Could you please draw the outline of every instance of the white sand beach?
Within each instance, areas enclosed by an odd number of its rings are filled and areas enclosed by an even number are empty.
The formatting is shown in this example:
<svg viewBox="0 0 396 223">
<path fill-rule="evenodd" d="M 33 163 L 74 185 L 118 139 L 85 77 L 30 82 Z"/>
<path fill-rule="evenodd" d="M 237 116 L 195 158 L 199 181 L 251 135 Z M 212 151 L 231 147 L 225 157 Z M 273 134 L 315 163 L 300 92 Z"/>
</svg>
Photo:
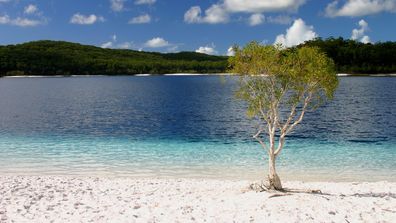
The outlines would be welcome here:
<svg viewBox="0 0 396 223">
<path fill-rule="evenodd" d="M 145 179 L 96 177 L 88 178 L 81 177 L 23 176 L 0 176 L 0 222 L 391 222 L 396 220 L 396 183 L 384 182 L 362 183 L 285 182 L 284 187 L 295 189 L 320 189 L 323 194 L 291 193 L 286 195 L 281 193 L 256 192 L 249 189 L 250 181 L 239 181 L 179 179 Z"/>
</svg>

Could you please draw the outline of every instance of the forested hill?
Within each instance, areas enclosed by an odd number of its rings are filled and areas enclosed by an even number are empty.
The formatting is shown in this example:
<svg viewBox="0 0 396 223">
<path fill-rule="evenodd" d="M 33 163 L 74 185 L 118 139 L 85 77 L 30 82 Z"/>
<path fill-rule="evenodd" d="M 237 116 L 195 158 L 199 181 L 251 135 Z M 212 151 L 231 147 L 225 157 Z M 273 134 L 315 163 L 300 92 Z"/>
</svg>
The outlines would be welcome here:
<svg viewBox="0 0 396 223">
<path fill-rule="evenodd" d="M 214 56 L 192 52 L 168 53 L 168 54 L 117 49 L 107 49 L 74 43 L 58 41 L 37 41 L 16 45 L 0 46 L 0 76 L 21 75 L 131 75 L 145 73 L 155 74 L 174 73 L 225 73 L 228 65 L 226 56 Z M 386 73 L 396 73 L 396 42 L 387 42 L 371 44 L 365 44 L 354 41 L 337 38 L 321 39 L 319 38 L 302 44 L 321 48 L 330 57 L 334 60 L 339 73 L 363 74 Z"/>
<path fill-rule="evenodd" d="M 107 49 L 74 43 L 58 41 L 35 41 L 16 45 L 0 46 L 0 76 L 13 75 L 129 75 L 145 73 L 157 74 L 186 72 L 193 73 L 217 73 L 226 71 L 227 61 L 227 57 L 221 56 L 213 56 L 199 53 L 191 52 L 170 53 L 166 54 L 151 52 L 143 52 L 131 50 L 113 49 Z"/>
<path fill-rule="evenodd" d="M 347 40 L 342 38 L 331 38 L 324 40 L 319 38 L 314 40 L 306 42 L 304 45 L 312 46 L 316 46 L 322 49 L 327 55 L 333 59 L 337 67 L 337 71 L 341 73 L 360 74 L 377 74 L 396 73 L 396 42 L 381 42 L 373 44 L 369 43 L 365 44 L 351 40 Z"/>
</svg>

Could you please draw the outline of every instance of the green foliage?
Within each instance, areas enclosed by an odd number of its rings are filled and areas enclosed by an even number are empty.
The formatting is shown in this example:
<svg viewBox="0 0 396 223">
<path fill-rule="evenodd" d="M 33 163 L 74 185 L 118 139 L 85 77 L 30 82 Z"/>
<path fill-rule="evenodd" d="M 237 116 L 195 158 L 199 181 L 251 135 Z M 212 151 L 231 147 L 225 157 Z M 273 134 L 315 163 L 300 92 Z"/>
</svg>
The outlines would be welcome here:
<svg viewBox="0 0 396 223">
<path fill-rule="evenodd" d="M 396 72 L 396 42 L 381 42 L 373 44 L 370 43 L 366 44 L 354 41 L 355 40 L 346 40 L 342 38 L 329 38 L 325 40 L 319 38 L 307 42 L 300 46 L 313 46 L 318 47 L 324 51 L 329 57 L 333 59 L 336 65 L 336 70 L 341 73 L 362 74 L 391 73 Z"/>
<path fill-rule="evenodd" d="M 171 73 L 221 73 L 226 72 L 227 64 L 227 56 L 214 56 L 192 52 L 185 52 L 164 54 L 152 52 L 141 52 L 132 50 L 112 49 L 104 49 L 97 47 L 59 41 L 38 41 L 15 45 L 0 46 L 0 76 L 11 75 L 127 75 L 146 73 L 158 74 Z M 299 48 L 305 46 L 318 47 L 329 57 L 334 60 L 336 72 L 358 74 L 385 73 L 396 72 L 396 42 L 390 42 L 371 44 L 365 44 L 350 40 L 330 38 L 325 40 L 319 38 L 308 42 L 296 47 Z M 250 43 L 249 50 L 257 54 L 256 50 L 266 51 L 266 54 L 275 56 L 270 58 L 280 57 L 274 48 L 258 48 Z M 249 58 L 243 58 L 243 63 L 252 62 L 253 68 L 246 68 L 238 73 L 247 72 L 267 59 L 255 57 L 258 61 L 249 61 Z M 275 65 L 265 69 L 279 69 Z"/>
<path fill-rule="evenodd" d="M 244 49 L 235 48 L 235 57 L 229 59 L 230 68 L 230 72 L 241 75 L 240 82 L 240 88 L 236 96 L 248 102 L 247 114 L 251 117 L 256 116 L 262 118 L 266 122 L 273 119 L 280 114 L 281 110 L 293 110 L 307 102 L 305 109 L 312 109 L 316 108 L 326 100 L 331 99 L 338 85 L 338 80 L 335 71 L 335 67 L 333 61 L 329 58 L 317 47 L 303 47 L 288 49 L 283 49 L 278 46 L 269 46 L 261 45 L 255 42 L 251 42 Z"/>
<path fill-rule="evenodd" d="M 335 91 L 338 85 L 338 79 L 336 75 L 334 61 L 324 54 L 318 47 L 312 47 L 304 46 L 297 49 L 291 49 L 286 55 L 285 53 L 286 62 L 284 62 L 287 67 L 283 76 L 292 76 L 286 80 L 291 82 L 290 89 L 298 95 L 307 92 L 312 95 L 316 95 L 317 102 L 322 102 L 324 98 L 332 99 Z"/>
<path fill-rule="evenodd" d="M 271 75 L 278 72 L 281 68 L 278 64 L 281 64 L 282 57 L 281 56 L 282 52 L 275 47 L 270 45 L 261 45 L 256 42 L 251 42 L 245 46 L 245 48 L 241 49 L 238 47 L 234 47 L 235 56 L 229 58 L 229 64 L 231 68 L 230 72 L 239 74 L 244 75 L 259 75 L 266 74 Z"/>
<path fill-rule="evenodd" d="M 0 46 L 0 76 L 11 75 L 129 75 L 145 73 L 157 74 L 186 72 L 193 73 L 215 73 L 224 72 L 227 65 L 227 57 L 213 56 L 192 52 L 185 52 L 164 54 L 151 52 L 141 52 L 132 50 L 112 49 L 104 49 L 97 47 L 58 41 L 37 41 L 16 45 Z"/>
</svg>

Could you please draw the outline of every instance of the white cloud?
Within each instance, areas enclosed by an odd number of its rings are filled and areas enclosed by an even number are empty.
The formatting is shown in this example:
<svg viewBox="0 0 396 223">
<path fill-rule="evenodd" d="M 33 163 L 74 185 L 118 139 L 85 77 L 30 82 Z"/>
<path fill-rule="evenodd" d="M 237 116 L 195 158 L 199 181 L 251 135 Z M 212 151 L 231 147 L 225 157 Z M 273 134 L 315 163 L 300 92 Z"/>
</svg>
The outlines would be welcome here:
<svg viewBox="0 0 396 223">
<path fill-rule="evenodd" d="M 112 48 L 113 46 L 113 42 L 109 41 L 110 42 L 103 43 L 101 46 L 101 48 Z"/>
<path fill-rule="evenodd" d="M 70 20 L 70 23 L 74 24 L 85 25 L 91 25 L 97 22 L 104 22 L 104 18 L 102 16 L 98 16 L 93 14 L 86 16 L 79 13 L 77 13 L 73 15 Z"/>
<path fill-rule="evenodd" d="M 361 29 L 354 29 L 352 30 L 352 34 L 351 39 L 355 40 L 362 37 L 367 30 L 368 28 L 368 23 L 364 20 L 360 20 L 358 24 L 359 24 L 360 28 Z"/>
<path fill-rule="evenodd" d="M 287 11 L 295 11 L 307 1 L 305 0 L 259 0 L 261 1 L 255 0 L 224 0 L 223 4 L 227 11 L 234 12 L 258 13 L 266 12 Z"/>
<path fill-rule="evenodd" d="M 43 14 L 39 12 L 37 6 L 30 4 L 24 8 L 24 14 L 30 15 L 34 15 L 37 17 L 34 19 L 21 17 L 11 18 L 9 15 L 5 14 L 1 16 L 0 17 L 0 24 L 5 25 L 10 25 L 22 27 L 33 27 L 45 24 L 47 23 L 47 19 L 41 15 Z M 4 0 L 0 0 L 0 3 L 4 3 L 9 1 Z"/>
<path fill-rule="evenodd" d="M 297 11 L 299 7 L 303 5 L 307 1 L 305 0 L 237 0 L 221 0 L 221 1 L 213 5 L 206 10 L 204 14 L 199 6 L 193 6 L 185 13 L 184 18 L 185 23 L 210 23 L 208 24 L 227 23 L 229 20 L 230 14 L 235 13 L 254 13 L 250 18 L 250 25 L 254 24 L 257 25 L 264 20 L 263 12 L 280 12 L 278 11 L 292 12 Z M 280 18 L 273 17 L 273 23 L 278 23 L 285 24 L 286 22 Z"/>
<path fill-rule="evenodd" d="M 228 14 L 221 5 L 220 5 L 215 4 L 206 10 L 204 16 L 201 15 L 202 12 L 200 7 L 198 6 L 194 6 L 189 9 L 185 14 L 184 17 L 184 21 L 187 23 L 207 23 L 211 24 L 226 23 L 230 20 Z"/>
<path fill-rule="evenodd" d="M 99 47 L 105 48 L 122 49 L 131 49 L 133 46 L 133 42 L 129 42 L 117 43 L 117 39 L 118 39 L 116 34 L 113 34 L 111 37 L 111 41 L 106 42 L 100 45 L 102 46 Z"/>
<path fill-rule="evenodd" d="M 154 38 L 147 41 L 144 45 L 147 47 L 152 48 L 159 48 L 166 47 L 170 45 L 170 43 L 164 39 L 159 37 Z"/>
<path fill-rule="evenodd" d="M 200 53 L 211 55 L 213 55 L 217 54 L 217 50 L 216 52 L 215 47 L 212 43 L 212 46 L 203 46 L 199 47 L 196 51 L 195 49 L 195 52 Z"/>
<path fill-rule="evenodd" d="M 358 29 L 354 29 L 352 30 L 352 34 L 351 38 L 352 40 L 356 40 L 366 44 L 366 43 L 370 43 L 371 41 L 369 36 L 365 35 L 366 32 L 369 31 L 369 27 L 367 22 L 364 20 L 360 20 L 358 24 L 360 28 Z"/>
<path fill-rule="evenodd" d="M 149 23 L 151 22 L 151 18 L 150 15 L 146 14 L 140 16 L 138 16 L 131 19 L 130 19 L 128 23 L 131 24 L 142 24 Z"/>
<path fill-rule="evenodd" d="M 200 23 L 202 21 L 201 12 L 201 8 L 198 6 L 192 6 L 184 15 L 184 21 L 188 23 Z"/>
<path fill-rule="evenodd" d="M 33 14 L 37 12 L 38 10 L 37 6 L 32 4 L 29 5 L 24 8 L 24 13 L 27 14 Z"/>
<path fill-rule="evenodd" d="M 249 18 L 249 25 L 251 26 L 255 26 L 261 24 L 265 21 L 265 18 L 263 14 L 257 13 L 256 14 L 252 14 Z"/>
<path fill-rule="evenodd" d="M 123 49 L 131 49 L 133 46 L 133 42 L 125 42 L 123 43 L 117 44 L 116 48 Z"/>
<path fill-rule="evenodd" d="M 11 21 L 11 24 L 18 26 L 25 27 L 30 27 L 37 26 L 43 24 L 43 22 L 39 20 L 30 19 L 17 17 L 17 18 Z"/>
<path fill-rule="evenodd" d="M 135 4 L 139 5 L 146 4 L 150 5 L 155 3 L 157 1 L 155 0 L 136 0 L 135 3 Z"/>
<path fill-rule="evenodd" d="M 123 10 L 124 8 L 124 6 L 125 0 L 110 0 L 111 5 L 111 9 L 114 11 L 118 12 Z"/>
<path fill-rule="evenodd" d="M 30 4 L 25 7 L 24 6 L 23 14 L 36 17 L 37 18 L 30 18 L 20 17 L 12 18 L 7 14 L 0 16 L 0 24 L 6 25 L 10 25 L 22 27 L 32 27 L 45 24 L 47 23 L 47 18 L 43 17 L 41 12 L 39 12 L 38 8 L 36 5 Z M 1 3 L 9 2 L 10 1 L 4 0 L 0 0 L 0 4 Z"/>
<path fill-rule="evenodd" d="M 17 26 L 24 27 L 32 27 L 40 25 L 45 24 L 46 21 L 44 20 L 40 20 L 30 19 L 18 17 L 14 19 L 11 18 L 7 15 L 2 15 L 4 16 L 0 16 L 0 24 L 6 25 L 5 24 Z"/>
<path fill-rule="evenodd" d="M 233 47 L 229 47 L 226 54 L 228 56 L 234 56 L 235 54 L 234 48 Z"/>
<path fill-rule="evenodd" d="M 213 5 L 205 11 L 205 17 L 202 19 L 207 23 L 215 24 L 218 23 L 224 23 L 228 22 L 229 18 L 228 13 L 219 5 L 215 4 Z"/>
<path fill-rule="evenodd" d="M 4 14 L 0 16 L 0 24 L 5 25 L 10 25 L 22 27 L 33 27 L 46 24 L 47 22 L 47 18 L 43 16 L 41 11 L 40 13 L 36 5 L 30 4 L 25 7 L 24 6 L 23 14 L 31 16 L 33 16 L 36 18 L 31 18 L 21 17 L 11 18 L 8 14 Z M 4 0 L 0 0 L 0 4 L 1 3 L 9 2 L 10 1 Z"/>
<path fill-rule="evenodd" d="M 268 16 L 267 17 L 260 13 L 255 13 L 250 16 L 248 20 L 248 24 L 251 26 L 254 26 L 259 25 L 265 22 L 267 23 L 278 24 L 287 25 L 292 23 L 293 21 L 293 20 L 290 16 L 286 15 Z"/>
<path fill-rule="evenodd" d="M 4 16 L 0 16 L 0 24 L 9 24 L 10 23 L 10 19 L 8 15 L 2 15 Z"/>
<path fill-rule="evenodd" d="M 328 4 L 325 11 L 326 12 L 326 16 L 331 17 L 347 16 L 352 17 L 363 16 L 372 14 L 376 14 L 382 12 L 396 12 L 396 0 L 348 0 L 343 6 L 339 7 L 338 6 L 339 1 L 334 1 Z"/>
<path fill-rule="evenodd" d="M 362 37 L 360 41 L 365 44 L 370 43 L 371 43 L 371 40 L 369 36 L 366 35 Z"/>
<path fill-rule="evenodd" d="M 313 26 L 309 26 L 305 24 L 305 23 L 302 19 L 299 19 L 295 20 L 291 27 L 287 29 L 286 34 L 282 34 L 277 36 L 275 42 L 275 44 L 281 44 L 286 47 L 289 47 L 297 45 L 309 40 L 311 40 L 317 37 L 317 35 L 314 31 L 314 30 Z"/>
</svg>

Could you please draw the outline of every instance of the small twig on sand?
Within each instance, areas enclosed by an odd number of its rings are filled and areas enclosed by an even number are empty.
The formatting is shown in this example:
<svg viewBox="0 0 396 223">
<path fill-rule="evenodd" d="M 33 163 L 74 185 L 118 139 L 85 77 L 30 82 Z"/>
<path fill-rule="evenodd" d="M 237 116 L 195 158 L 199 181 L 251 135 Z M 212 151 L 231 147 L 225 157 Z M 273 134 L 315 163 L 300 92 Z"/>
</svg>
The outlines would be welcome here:
<svg viewBox="0 0 396 223">
<path fill-rule="evenodd" d="M 151 196 L 152 195 L 157 191 L 160 189 L 158 187 L 157 189 L 150 191 L 147 196 Z"/>
<path fill-rule="evenodd" d="M 285 193 L 283 194 L 274 194 L 268 197 L 271 198 L 277 197 L 284 196 L 294 195 L 289 193 Z"/>
<path fill-rule="evenodd" d="M 296 193 L 303 193 L 318 194 L 323 194 L 321 190 L 304 189 L 303 190 L 299 189 L 284 189 L 285 192 Z"/>
</svg>

